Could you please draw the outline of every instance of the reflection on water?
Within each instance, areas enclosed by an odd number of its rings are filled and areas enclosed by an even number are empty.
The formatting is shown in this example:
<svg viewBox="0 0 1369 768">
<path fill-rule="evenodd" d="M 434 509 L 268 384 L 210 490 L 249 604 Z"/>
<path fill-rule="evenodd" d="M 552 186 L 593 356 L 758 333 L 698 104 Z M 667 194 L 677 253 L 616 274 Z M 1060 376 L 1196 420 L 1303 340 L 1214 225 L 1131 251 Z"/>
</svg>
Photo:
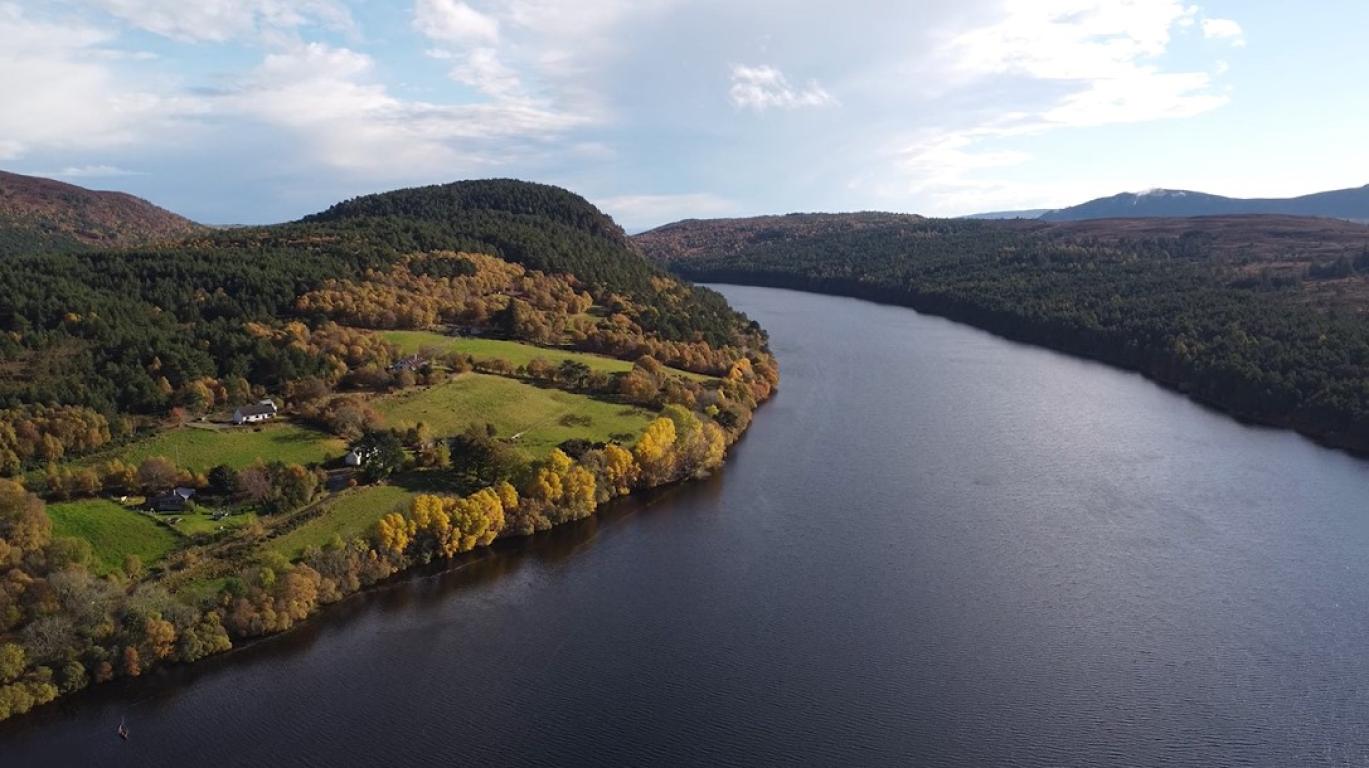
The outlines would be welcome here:
<svg viewBox="0 0 1369 768">
<path fill-rule="evenodd" d="M 719 476 L 614 505 L 598 517 L 417 572 L 332 607 L 300 629 L 206 662 L 96 689 L 0 727 L 0 765 L 575 765 L 1266 766 L 1369 765 L 1369 656 L 1362 649 L 1369 632 L 1369 465 L 1284 432 L 1239 425 L 1130 374 L 1009 342 L 904 309 L 775 290 L 726 287 L 728 297 L 769 329 L 783 368 L 783 384 Z M 133 738 L 119 744 L 112 729 L 126 715 Z"/>
</svg>

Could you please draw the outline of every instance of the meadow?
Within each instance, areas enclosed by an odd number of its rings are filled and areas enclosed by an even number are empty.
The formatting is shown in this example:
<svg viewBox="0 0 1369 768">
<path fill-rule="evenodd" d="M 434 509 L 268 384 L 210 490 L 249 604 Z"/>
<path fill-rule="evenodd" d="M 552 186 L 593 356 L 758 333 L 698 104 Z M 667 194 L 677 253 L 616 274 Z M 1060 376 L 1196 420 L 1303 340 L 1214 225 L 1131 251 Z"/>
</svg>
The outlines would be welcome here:
<svg viewBox="0 0 1369 768">
<path fill-rule="evenodd" d="M 107 499 L 87 499 L 83 500 L 48 504 L 47 511 L 53 522 L 53 535 L 83 538 L 91 544 L 95 558 L 94 569 L 97 573 L 104 574 L 122 566 L 126 555 L 136 554 L 145 565 L 151 565 L 161 559 L 181 544 L 182 538 L 147 515 Z"/>
<path fill-rule="evenodd" d="M 373 401 L 391 427 L 424 422 L 436 436 L 454 436 L 473 425 L 494 424 L 499 436 L 510 440 L 531 458 L 541 458 L 562 442 L 575 438 L 604 442 L 616 439 L 626 443 L 636 439 L 653 416 L 649 410 L 490 375 L 469 373 L 443 384 L 408 390 Z"/>
<path fill-rule="evenodd" d="M 344 541 L 364 535 L 380 517 L 408 503 L 417 492 L 395 485 L 382 485 L 353 488 L 343 491 L 325 502 L 321 513 L 293 530 L 270 541 L 267 548 L 292 559 L 299 556 L 305 547 L 326 545 L 336 534 Z"/>
<path fill-rule="evenodd" d="M 240 468 L 250 465 L 259 459 L 266 461 L 276 460 L 304 465 L 321 462 L 328 457 L 341 455 L 346 449 L 344 441 L 318 431 L 286 422 L 275 422 L 257 426 L 191 425 L 164 431 L 122 447 L 112 454 L 133 465 L 153 456 L 167 457 L 181 467 L 202 473 L 219 464 Z M 110 457 L 102 454 L 101 459 Z"/>
<path fill-rule="evenodd" d="M 625 373 L 633 368 L 632 362 L 605 356 L 563 349 L 549 348 L 514 341 L 477 337 L 450 336 L 430 331 L 397 330 L 382 332 L 382 337 L 396 345 L 403 354 L 410 355 L 425 349 L 437 349 L 444 353 L 457 352 L 478 360 L 500 358 L 516 366 L 525 366 L 534 359 L 541 358 L 557 365 L 567 360 L 583 363 L 593 370 L 609 373 Z M 698 380 L 709 379 L 706 375 L 670 368 L 676 374 Z"/>
</svg>

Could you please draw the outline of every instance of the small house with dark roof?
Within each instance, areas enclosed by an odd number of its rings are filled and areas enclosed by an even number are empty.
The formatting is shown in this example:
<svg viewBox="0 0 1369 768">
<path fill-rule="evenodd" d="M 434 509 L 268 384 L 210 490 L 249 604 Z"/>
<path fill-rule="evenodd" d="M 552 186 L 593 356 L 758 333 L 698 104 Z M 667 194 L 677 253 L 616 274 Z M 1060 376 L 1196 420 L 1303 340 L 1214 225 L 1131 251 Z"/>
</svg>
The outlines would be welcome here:
<svg viewBox="0 0 1369 768">
<path fill-rule="evenodd" d="M 404 371 L 418 372 L 428 363 L 421 356 L 415 354 L 400 359 L 390 366 L 391 372 L 398 373 Z"/>
<path fill-rule="evenodd" d="M 263 399 L 256 404 L 239 407 L 233 414 L 233 423 L 239 425 L 266 421 L 275 417 L 279 412 L 273 400 Z"/>
<path fill-rule="evenodd" d="M 178 489 L 148 497 L 146 504 L 149 510 L 160 513 L 173 513 L 184 512 L 189 504 L 189 497 L 177 492 L 183 489 Z"/>
</svg>

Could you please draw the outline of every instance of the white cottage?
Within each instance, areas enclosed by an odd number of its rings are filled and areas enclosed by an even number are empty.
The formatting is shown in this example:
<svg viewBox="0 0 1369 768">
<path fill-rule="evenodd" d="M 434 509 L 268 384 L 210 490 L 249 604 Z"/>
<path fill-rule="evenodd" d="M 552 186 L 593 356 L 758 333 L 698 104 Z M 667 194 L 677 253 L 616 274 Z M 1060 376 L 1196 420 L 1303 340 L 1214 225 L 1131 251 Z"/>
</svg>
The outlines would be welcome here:
<svg viewBox="0 0 1369 768">
<path fill-rule="evenodd" d="M 279 411 L 272 399 L 263 399 L 256 404 L 239 407 L 233 414 L 233 423 L 239 425 L 266 421 L 275 417 Z"/>
</svg>

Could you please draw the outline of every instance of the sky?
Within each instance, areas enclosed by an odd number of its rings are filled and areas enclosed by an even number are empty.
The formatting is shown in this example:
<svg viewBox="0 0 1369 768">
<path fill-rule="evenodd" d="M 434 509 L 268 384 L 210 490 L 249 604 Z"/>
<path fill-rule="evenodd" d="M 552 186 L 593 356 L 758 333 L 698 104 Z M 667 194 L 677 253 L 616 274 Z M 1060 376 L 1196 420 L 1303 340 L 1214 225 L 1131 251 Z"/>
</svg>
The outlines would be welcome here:
<svg viewBox="0 0 1369 768">
<path fill-rule="evenodd" d="M 513 177 L 556 184 L 583 194 L 633 232 L 679 219 L 808 211 L 886 210 L 948 216 L 1009 209 L 1059 207 L 1114 193 L 1166 187 L 1238 196 L 1285 196 L 1368 184 L 1369 58 L 1362 53 L 1369 5 L 1361 0 L 1209 0 L 1198 5 L 1169 0 L 35 0 L 0 0 L 0 168 L 135 194 L 207 224 L 251 224 L 290 220 L 359 194 L 468 178 Z"/>
</svg>

